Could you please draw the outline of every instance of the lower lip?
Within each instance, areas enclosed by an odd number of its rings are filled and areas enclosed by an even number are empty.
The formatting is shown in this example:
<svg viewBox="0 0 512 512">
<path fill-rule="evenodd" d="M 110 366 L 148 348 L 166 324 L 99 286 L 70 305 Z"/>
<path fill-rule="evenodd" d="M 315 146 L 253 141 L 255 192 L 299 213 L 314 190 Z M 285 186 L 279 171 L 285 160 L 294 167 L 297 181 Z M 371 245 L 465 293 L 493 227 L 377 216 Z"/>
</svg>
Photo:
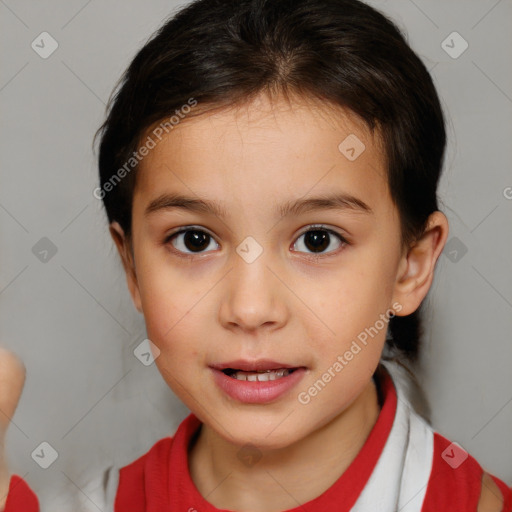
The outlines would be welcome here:
<svg viewBox="0 0 512 512">
<path fill-rule="evenodd" d="M 219 388 L 232 398 L 238 401 L 245 403 L 261 404 L 272 402 L 280 397 L 298 384 L 306 372 L 306 368 L 299 368 L 288 375 L 272 381 L 242 381 L 228 376 L 219 370 L 212 368 L 214 379 Z"/>
</svg>

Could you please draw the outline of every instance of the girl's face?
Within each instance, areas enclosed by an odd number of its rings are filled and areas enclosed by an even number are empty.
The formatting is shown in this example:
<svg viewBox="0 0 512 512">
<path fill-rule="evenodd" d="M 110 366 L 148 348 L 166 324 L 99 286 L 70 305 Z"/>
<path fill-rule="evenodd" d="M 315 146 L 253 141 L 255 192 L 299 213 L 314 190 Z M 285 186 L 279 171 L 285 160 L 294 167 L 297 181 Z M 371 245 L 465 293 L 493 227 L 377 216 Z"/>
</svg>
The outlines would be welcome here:
<svg viewBox="0 0 512 512">
<path fill-rule="evenodd" d="M 247 106 L 183 120 L 140 162 L 132 212 L 132 237 L 136 277 L 128 278 L 135 305 L 144 313 L 148 336 L 161 352 L 155 362 L 167 383 L 191 411 L 226 440 L 238 444 L 252 443 L 263 448 L 286 446 L 317 430 L 347 408 L 369 386 L 383 349 L 389 317 L 395 312 L 409 313 L 419 305 L 399 290 L 400 274 L 407 266 L 401 250 L 399 216 L 389 194 L 382 150 L 361 122 L 346 112 L 322 109 L 311 102 L 287 104 L 283 99 L 273 105 L 263 95 Z M 211 367 L 241 359 L 249 363 L 265 359 L 300 370 L 271 382 L 240 382 Z"/>
</svg>

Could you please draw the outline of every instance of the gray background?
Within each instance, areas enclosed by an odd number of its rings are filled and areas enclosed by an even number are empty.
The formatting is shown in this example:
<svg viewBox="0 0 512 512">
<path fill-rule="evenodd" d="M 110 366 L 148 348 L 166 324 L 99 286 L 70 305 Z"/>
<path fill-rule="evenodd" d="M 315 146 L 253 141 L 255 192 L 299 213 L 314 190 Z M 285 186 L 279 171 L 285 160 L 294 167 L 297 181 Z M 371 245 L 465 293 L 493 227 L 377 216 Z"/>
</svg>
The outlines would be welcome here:
<svg viewBox="0 0 512 512">
<path fill-rule="evenodd" d="M 91 193 L 97 183 L 95 159 L 91 149 L 92 136 L 103 120 L 105 104 L 116 81 L 137 50 L 179 2 L 166 1 L 56 1 L 0 0 L 0 103 L 1 107 L 0 268 L 0 343 L 20 355 L 27 367 L 26 387 L 7 437 L 10 470 L 25 477 L 45 504 L 63 494 L 77 491 L 86 471 L 133 462 L 163 436 L 171 435 L 188 411 L 169 390 L 154 365 L 145 367 L 132 353 L 145 336 L 143 317 L 133 309 L 100 203 Z M 435 281 L 426 303 L 427 334 L 419 379 L 430 402 L 434 428 L 469 451 L 488 470 L 512 486 L 512 187 L 512 67 L 512 0 L 464 1 L 389 0 L 370 2 L 395 19 L 432 73 L 447 114 L 449 142 L 447 158 L 440 189 L 441 207 L 450 220 L 449 248 L 439 259 Z M 47 469 L 39 468 L 30 455 L 45 440 L 58 451 L 58 459 Z M 60 46 L 51 56 L 43 60 L 30 46 L 42 31 L 50 33 Z M 470 44 L 459 58 L 451 58 L 440 45 L 455 30 Z M 48 244 L 47 237 L 58 251 L 40 260 Z"/>
</svg>

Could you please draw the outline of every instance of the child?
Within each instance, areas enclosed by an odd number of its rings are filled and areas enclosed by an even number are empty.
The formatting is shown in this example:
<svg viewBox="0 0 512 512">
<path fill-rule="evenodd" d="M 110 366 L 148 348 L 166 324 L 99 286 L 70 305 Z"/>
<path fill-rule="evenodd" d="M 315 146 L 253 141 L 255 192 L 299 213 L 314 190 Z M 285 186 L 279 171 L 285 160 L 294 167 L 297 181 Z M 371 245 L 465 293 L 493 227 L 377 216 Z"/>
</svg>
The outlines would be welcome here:
<svg viewBox="0 0 512 512">
<path fill-rule="evenodd" d="M 169 511 L 419 511 L 512 511 L 512 490 L 458 446 L 439 434 L 410 406 L 396 361 L 418 359 L 420 326 L 418 310 L 431 285 L 436 263 L 448 236 L 448 220 L 438 209 L 436 193 L 446 144 L 443 114 L 430 75 L 391 21 L 358 0 L 196 0 L 166 23 L 135 57 L 117 91 L 102 129 L 99 159 L 100 186 L 94 193 L 104 201 L 114 241 L 120 254 L 135 307 L 143 313 L 156 364 L 166 382 L 191 411 L 173 437 L 163 438 L 132 464 L 108 473 L 99 508 L 116 512 Z M 38 511 L 37 501 L 23 481 L 13 475 L 5 511 Z"/>
</svg>

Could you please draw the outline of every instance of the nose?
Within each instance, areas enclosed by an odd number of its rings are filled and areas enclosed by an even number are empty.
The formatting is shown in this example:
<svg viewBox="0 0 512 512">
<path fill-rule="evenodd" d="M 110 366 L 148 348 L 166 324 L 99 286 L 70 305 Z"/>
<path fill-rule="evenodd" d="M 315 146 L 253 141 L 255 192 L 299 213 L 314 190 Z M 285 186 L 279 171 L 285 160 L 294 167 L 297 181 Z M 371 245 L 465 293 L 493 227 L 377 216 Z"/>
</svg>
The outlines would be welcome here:
<svg viewBox="0 0 512 512">
<path fill-rule="evenodd" d="M 279 273 L 264 251 L 257 259 L 251 262 L 247 261 L 237 253 L 233 254 L 231 271 L 225 277 L 219 311 L 220 321 L 225 328 L 232 330 L 237 329 L 248 332 L 252 332 L 261 329 L 272 330 L 280 328 L 287 322 L 289 315 L 286 299 L 287 288 L 278 277 Z"/>
</svg>

